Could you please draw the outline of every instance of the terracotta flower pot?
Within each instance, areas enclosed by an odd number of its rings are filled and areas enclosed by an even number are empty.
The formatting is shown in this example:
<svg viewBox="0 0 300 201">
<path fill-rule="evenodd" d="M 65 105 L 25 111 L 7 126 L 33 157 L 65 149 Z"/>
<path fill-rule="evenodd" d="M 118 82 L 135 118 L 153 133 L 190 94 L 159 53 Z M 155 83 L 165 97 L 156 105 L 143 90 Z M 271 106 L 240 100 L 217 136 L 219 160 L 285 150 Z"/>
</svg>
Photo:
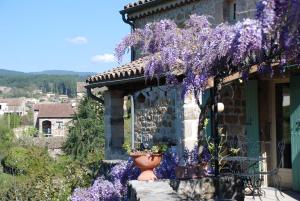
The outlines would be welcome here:
<svg viewBox="0 0 300 201">
<path fill-rule="evenodd" d="M 142 154 L 144 153 L 133 154 L 135 153 L 129 155 L 133 158 L 133 159 L 135 166 L 139 168 L 141 171 L 141 173 L 138 178 L 139 181 L 146 181 L 153 180 L 157 179 L 157 178 L 152 170 L 160 164 L 162 157 L 162 155 L 160 154 Z"/>
</svg>

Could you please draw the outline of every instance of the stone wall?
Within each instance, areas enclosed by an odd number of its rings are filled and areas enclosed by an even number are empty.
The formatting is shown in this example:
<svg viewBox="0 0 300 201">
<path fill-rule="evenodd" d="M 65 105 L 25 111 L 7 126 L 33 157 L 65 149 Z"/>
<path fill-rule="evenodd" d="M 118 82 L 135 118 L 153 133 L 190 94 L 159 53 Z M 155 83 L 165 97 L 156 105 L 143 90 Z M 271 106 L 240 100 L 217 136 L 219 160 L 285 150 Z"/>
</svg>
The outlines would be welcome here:
<svg viewBox="0 0 300 201">
<path fill-rule="evenodd" d="M 176 21 L 180 26 L 183 22 L 187 20 L 191 14 L 204 15 L 210 16 L 210 21 L 214 24 L 219 24 L 225 21 L 231 13 L 226 12 L 233 12 L 232 8 L 227 9 L 228 5 L 233 6 L 234 2 L 236 5 L 236 22 L 244 18 L 249 17 L 251 18 L 255 16 L 256 2 L 259 0 L 200 0 L 188 4 L 154 14 L 149 16 L 143 17 L 135 20 L 135 25 L 138 29 L 144 27 L 146 23 L 157 21 L 164 19 L 171 19 Z"/>
<path fill-rule="evenodd" d="M 142 142 L 147 142 L 150 146 L 154 143 L 165 141 L 176 143 L 178 154 L 181 155 L 184 149 L 193 149 L 197 142 L 198 120 L 200 110 L 193 97 L 194 96 L 188 96 L 183 99 L 181 95 L 183 89 L 179 86 L 175 87 L 165 86 L 159 87 L 150 87 L 140 91 L 136 92 L 134 96 L 135 102 L 135 144 L 137 145 Z"/>
<path fill-rule="evenodd" d="M 169 140 L 173 142 L 177 142 L 178 136 L 178 129 L 180 129 L 176 121 L 180 117 L 178 109 L 182 103 L 181 99 L 177 96 L 176 89 L 170 89 L 166 86 L 162 87 L 153 87 L 147 88 L 141 91 L 136 92 L 134 96 L 135 98 L 135 141 L 136 145 L 142 142 L 147 142 L 151 146 L 152 144 L 157 142 Z"/>
<path fill-rule="evenodd" d="M 245 85 L 236 82 L 230 85 L 228 85 L 222 88 L 221 95 L 221 102 L 223 102 L 225 107 L 224 111 L 221 115 L 221 123 L 223 124 L 224 130 L 227 134 L 229 136 L 237 136 L 239 139 L 243 137 L 245 133 L 246 115 L 246 110 L 245 89 Z"/>
</svg>

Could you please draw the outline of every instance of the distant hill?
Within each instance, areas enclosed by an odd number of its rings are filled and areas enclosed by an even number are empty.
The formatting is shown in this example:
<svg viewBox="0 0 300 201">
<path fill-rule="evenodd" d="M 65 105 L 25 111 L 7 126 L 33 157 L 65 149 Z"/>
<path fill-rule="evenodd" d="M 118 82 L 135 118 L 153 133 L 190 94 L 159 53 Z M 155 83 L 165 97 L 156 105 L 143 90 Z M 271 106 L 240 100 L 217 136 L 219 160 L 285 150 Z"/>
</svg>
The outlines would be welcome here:
<svg viewBox="0 0 300 201">
<path fill-rule="evenodd" d="M 74 71 L 58 70 L 45 70 L 47 71 L 36 72 L 32 72 L 32 74 L 40 74 L 55 75 L 78 75 L 82 77 L 87 77 L 92 75 L 96 73 L 92 72 L 78 72 Z"/>
<path fill-rule="evenodd" d="M 80 72 L 57 70 L 43 71 L 41 72 L 27 73 L 2 69 L 0 69 L 0 86 L 12 87 L 12 91 L 7 94 L 0 94 L 0 96 L 9 97 L 19 97 L 23 96 L 28 97 L 33 97 L 32 91 L 39 89 L 45 93 L 50 92 L 58 94 L 64 94 L 70 97 L 76 97 L 76 83 L 79 81 L 83 81 L 90 75 L 95 74 L 88 72 Z"/>
<path fill-rule="evenodd" d="M 10 70 L 0 69 L 0 75 L 17 75 L 24 74 L 22 75 L 26 74 L 24 72 L 14 71 Z"/>
</svg>

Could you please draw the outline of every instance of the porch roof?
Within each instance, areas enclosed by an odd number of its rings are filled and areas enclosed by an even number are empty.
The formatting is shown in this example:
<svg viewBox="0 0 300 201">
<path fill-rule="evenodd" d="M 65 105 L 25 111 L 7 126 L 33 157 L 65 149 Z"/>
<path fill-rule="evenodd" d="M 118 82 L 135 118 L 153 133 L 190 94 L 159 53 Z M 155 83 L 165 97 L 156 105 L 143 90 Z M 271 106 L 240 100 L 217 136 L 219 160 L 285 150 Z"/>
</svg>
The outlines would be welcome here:
<svg viewBox="0 0 300 201">
<path fill-rule="evenodd" d="M 116 82 L 124 79 L 144 76 L 144 71 L 146 62 L 148 57 L 143 57 L 131 62 L 112 69 L 108 71 L 101 73 L 95 75 L 87 78 L 86 82 L 90 84 L 107 81 Z"/>
<path fill-rule="evenodd" d="M 151 15 L 161 12 L 178 7 L 195 1 L 201 1 L 199 0 L 139 0 L 132 3 L 130 3 L 124 6 L 124 10 L 123 10 L 119 12 L 129 14 L 131 15 L 127 18 L 131 20 Z M 135 13 L 137 14 L 132 14 Z"/>
<path fill-rule="evenodd" d="M 146 62 L 148 61 L 149 57 L 150 56 L 145 56 L 129 63 L 112 69 L 108 71 L 101 73 L 95 75 L 87 78 L 86 82 L 90 85 L 94 85 L 95 84 L 100 86 L 106 86 L 109 82 L 109 85 L 112 85 L 123 82 L 123 81 L 128 80 L 134 81 L 134 79 L 145 79 L 144 73 L 145 69 Z M 236 72 L 224 78 L 224 79 L 223 83 L 227 83 L 237 79 L 241 78 L 241 74 L 242 73 Z M 258 69 L 256 65 L 250 68 L 250 74 L 257 72 Z M 207 88 L 209 88 L 213 87 L 213 78 L 208 79 L 208 84 Z M 179 70 L 178 69 L 177 75 L 181 75 L 183 73 Z"/>
</svg>

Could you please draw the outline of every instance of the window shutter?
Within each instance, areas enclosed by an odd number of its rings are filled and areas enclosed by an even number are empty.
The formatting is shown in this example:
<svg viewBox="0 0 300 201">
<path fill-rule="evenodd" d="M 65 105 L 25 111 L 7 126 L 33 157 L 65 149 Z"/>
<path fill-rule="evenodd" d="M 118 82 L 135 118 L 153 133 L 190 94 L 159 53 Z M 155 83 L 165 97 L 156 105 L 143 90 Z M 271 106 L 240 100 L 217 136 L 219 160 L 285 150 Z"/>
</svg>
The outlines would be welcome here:
<svg viewBox="0 0 300 201">
<path fill-rule="evenodd" d="M 291 136 L 292 158 L 292 168 L 293 188 L 295 190 L 300 191 L 300 170 L 299 172 L 300 166 L 300 76 L 292 76 L 290 82 L 291 107 L 291 122 Z"/>
<path fill-rule="evenodd" d="M 246 106 L 246 135 L 248 139 L 249 144 L 247 145 L 249 146 L 248 151 L 248 156 L 253 157 L 258 157 L 260 154 L 260 146 L 259 139 L 260 141 L 259 130 L 259 115 L 258 94 L 258 81 L 256 80 L 249 80 L 245 82 Z M 256 146 L 251 146 L 251 145 L 255 145 Z"/>
</svg>

